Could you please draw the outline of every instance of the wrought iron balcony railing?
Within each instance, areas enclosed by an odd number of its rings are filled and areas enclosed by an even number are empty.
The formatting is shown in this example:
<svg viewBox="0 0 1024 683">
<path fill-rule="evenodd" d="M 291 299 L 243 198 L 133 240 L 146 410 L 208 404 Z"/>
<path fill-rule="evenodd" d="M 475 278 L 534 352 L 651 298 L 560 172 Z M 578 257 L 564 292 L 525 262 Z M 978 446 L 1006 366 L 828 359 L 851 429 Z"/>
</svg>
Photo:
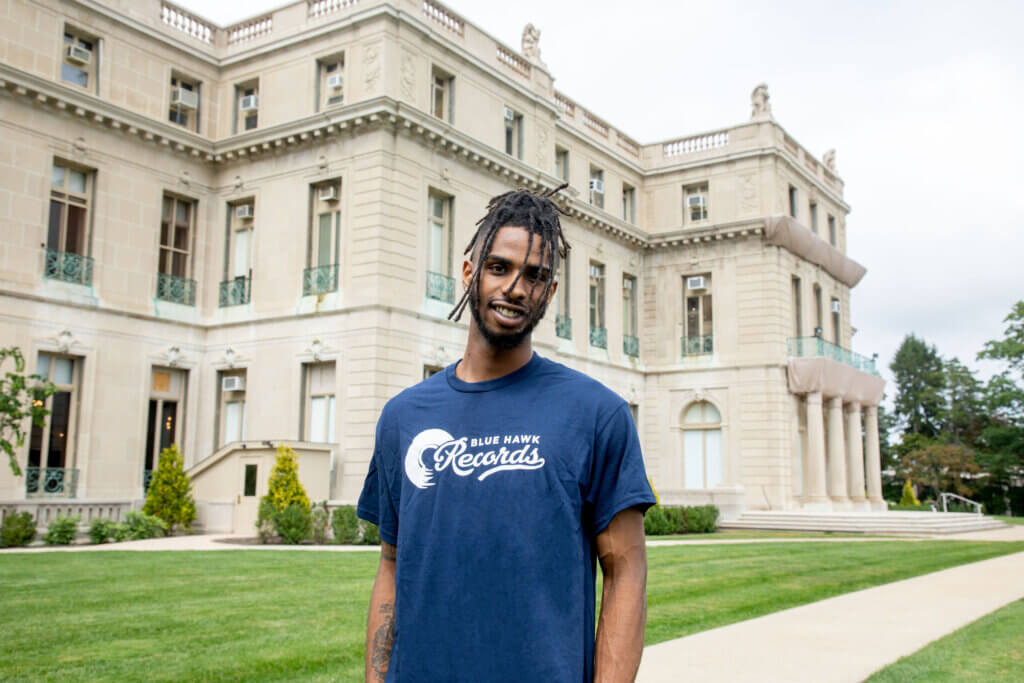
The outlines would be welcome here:
<svg viewBox="0 0 1024 683">
<path fill-rule="evenodd" d="M 88 286 L 92 286 L 93 266 L 94 260 L 90 257 L 70 252 L 63 252 L 46 249 L 44 275 L 48 279 L 55 279 Z"/>
<path fill-rule="evenodd" d="M 26 495 L 37 497 L 53 497 L 76 498 L 77 489 L 78 469 L 72 468 L 26 467 Z"/>
<path fill-rule="evenodd" d="M 148 489 L 152 480 L 154 470 L 144 470 L 143 475 L 143 486 L 144 492 L 148 492 Z"/>
<path fill-rule="evenodd" d="M 681 338 L 682 356 L 706 355 L 713 353 L 714 349 L 713 335 L 704 335 L 702 336 L 685 336 Z"/>
<path fill-rule="evenodd" d="M 590 329 L 590 345 L 598 348 L 607 349 L 607 329 L 603 327 L 592 327 Z"/>
<path fill-rule="evenodd" d="M 556 333 L 558 337 L 566 339 L 572 339 L 572 321 L 569 316 L 559 315 L 556 318 Z"/>
<path fill-rule="evenodd" d="M 639 357 L 639 340 L 637 336 L 624 335 L 623 340 L 623 351 L 625 355 L 633 357 Z"/>
<path fill-rule="evenodd" d="M 163 273 L 158 273 L 157 280 L 157 299 L 174 303 L 191 306 L 195 306 L 195 297 L 196 281 Z"/>
<path fill-rule="evenodd" d="M 427 271 L 426 276 L 426 294 L 427 298 L 435 299 L 450 304 L 454 303 L 455 282 L 454 278 L 438 273 Z"/>
<path fill-rule="evenodd" d="M 820 357 L 827 358 L 847 365 L 861 371 L 875 375 L 879 375 L 876 365 L 875 357 L 869 358 L 818 337 L 802 337 L 787 339 L 787 352 L 789 357 L 801 358 Z"/>
<path fill-rule="evenodd" d="M 251 294 L 251 278 L 247 277 L 237 277 L 237 278 L 221 282 L 219 288 L 219 307 L 225 307 L 245 304 L 249 303 Z"/>
<path fill-rule="evenodd" d="M 303 296 L 313 295 L 336 291 L 338 288 L 338 280 L 339 264 L 326 265 L 308 268 L 304 269 L 303 280 Z"/>
</svg>

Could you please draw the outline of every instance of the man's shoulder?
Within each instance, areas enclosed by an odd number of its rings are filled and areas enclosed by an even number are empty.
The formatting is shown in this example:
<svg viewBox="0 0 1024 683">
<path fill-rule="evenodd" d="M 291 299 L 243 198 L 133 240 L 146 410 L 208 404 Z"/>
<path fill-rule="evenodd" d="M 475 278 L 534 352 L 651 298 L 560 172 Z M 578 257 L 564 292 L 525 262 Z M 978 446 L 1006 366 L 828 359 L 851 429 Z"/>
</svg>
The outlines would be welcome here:
<svg viewBox="0 0 1024 683">
<path fill-rule="evenodd" d="M 436 405 L 437 401 L 451 390 L 445 377 L 448 368 L 446 368 L 423 380 L 402 390 L 386 402 L 381 414 L 382 418 L 393 414 L 412 409 L 417 410 L 421 409 L 426 405 Z"/>
<path fill-rule="evenodd" d="M 605 411 L 613 411 L 629 404 L 620 395 L 596 379 L 584 373 L 547 358 L 543 358 L 543 367 L 537 377 L 567 401 L 587 409 Z"/>
</svg>

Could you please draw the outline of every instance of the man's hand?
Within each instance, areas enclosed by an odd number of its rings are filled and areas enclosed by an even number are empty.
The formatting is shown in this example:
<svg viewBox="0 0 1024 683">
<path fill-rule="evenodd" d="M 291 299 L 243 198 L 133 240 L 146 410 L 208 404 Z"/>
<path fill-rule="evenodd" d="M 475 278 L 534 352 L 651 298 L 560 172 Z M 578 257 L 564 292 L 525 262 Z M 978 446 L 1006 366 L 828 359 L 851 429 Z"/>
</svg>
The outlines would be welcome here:
<svg viewBox="0 0 1024 683">
<path fill-rule="evenodd" d="M 597 633 L 594 683 L 624 683 L 634 681 L 641 659 L 646 618 L 646 584 L 647 572 L 645 538 L 642 513 L 633 507 L 619 512 L 596 540 L 597 551 L 603 574 L 602 601 Z"/>
<path fill-rule="evenodd" d="M 387 674 L 394 638 L 395 570 L 397 550 L 394 546 L 382 541 L 380 560 L 371 598 L 367 629 L 365 667 L 365 678 L 368 683 L 384 683 Z"/>
</svg>

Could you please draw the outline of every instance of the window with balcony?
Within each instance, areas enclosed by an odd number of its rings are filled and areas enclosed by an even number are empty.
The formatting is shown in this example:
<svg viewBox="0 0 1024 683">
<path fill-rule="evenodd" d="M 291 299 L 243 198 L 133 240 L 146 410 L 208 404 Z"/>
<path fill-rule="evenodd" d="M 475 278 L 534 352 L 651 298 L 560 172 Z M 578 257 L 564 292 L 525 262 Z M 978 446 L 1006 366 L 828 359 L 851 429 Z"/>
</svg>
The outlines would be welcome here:
<svg viewBox="0 0 1024 683">
<path fill-rule="evenodd" d="M 97 90 L 97 81 L 99 49 L 98 51 L 99 40 L 94 37 L 66 24 L 64 28 L 60 70 L 60 76 L 62 81 L 93 91 Z"/>
<path fill-rule="evenodd" d="M 812 202 L 809 204 L 810 226 L 813 233 L 816 234 L 818 233 L 818 210 L 817 203 Z"/>
<path fill-rule="evenodd" d="M 156 297 L 161 300 L 191 306 L 195 305 L 195 280 L 191 279 L 191 253 L 193 246 L 193 229 L 196 213 L 196 203 L 192 200 L 176 196 L 165 194 L 163 198 Z"/>
<path fill-rule="evenodd" d="M 564 181 L 568 182 L 569 178 L 569 151 L 560 147 L 555 147 L 555 176 Z"/>
<path fill-rule="evenodd" d="M 227 444 L 244 440 L 245 428 L 245 410 L 247 381 L 247 373 L 245 369 L 222 370 L 217 373 L 218 410 L 217 427 L 217 433 L 215 449 Z"/>
<path fill-rule="evenodd" d="M 147 490 L 153 473 L 157 468 L 161 452 L 173 444 L 178 444 L 180 453 L 183 434 L 182 424 L 185 413 L 184 408 L 187 380 L 187 371 L 156 367 L 152 369 L 147 421 L 147 430 L 144 459 L 143 488 Z"/>
<path fill-rule="evenodd" d="M 224 273 L 224 278 L 219 285 L 218 306 L 223 307 L 240 305 L 249 303 L 251 299 L 252 266 L 252 251 L 255 216 L 254 200 L 248 199 L 243 201 L 229 204 L 227 216 Z"/>
<path fill-rule="evenodd" d="M 452 222 L 453 198 L 432 188 L 428 194 L 428 252 L 426 294 L 427 298 L 439 300 L 450 304 L 454 303 L 455 282 L 452 271 L 453 253 L 453 226 Z"/>
<path fill-rule="evenodd" d="M 603 209 L 605 192 L 604 183 L 604 170 L 591 166 L 589 177 L 589 200 L 590 204 Z"/>
<path fill-rule="evenodd" d="M 233 129 L 234 133 L 256 129 L 258 125 L 258 114 L 260 101 L 259 94 L 259 83 L 257 79 L 235 86 Z"/>
<path fill-rule="evenodd" d="M 836 220 L 834 216 L 828 214 L 827 223 L 828 221 L 829 241 L 830 245 L 834 247 L 837 246 L 837 231 Z"/>
<path fill-rule="evenodd" d="M 789 184 L 788 191 L 789 215 L 795 219 L 798 217 L 797 198 L 797 190 L 795 186 Z"/>
<path fill-rule="evenodd" d="M 343 52 L 317 60 L 317 66 L 316 111 L 327 108 L 344 104 L 345 78 L 345 64 Z"/>
<path fill-rule="evenodd" d="M 622 299 L 623 321 L 623 351 L 626 356 L 639 357 L 639 345 L 637 323 L 637 283 L 636 278 L 630 275 L 623 275 Z"/>
<path fill-rule="evenodd" d="M 448 123 L 454 123 L 454 77 L 438 67 L 433 66 L 431 77 L 431 93 L 430 100 L 431 112 L 433 116 Z"/>
<path fill-rule="evenodd" d="M 607 349 L 607 331 L 605 321 L 605 265 L 591 261 L 589 268 L 589 311 L 590 345 L 599 348 Z"/>
<path fill-rule="evenodd" d="M 39 353 L 35 373 L 56 385 L 56 392 L 46 400 L 44 406 L 48 412 L 42 425 L 32 424 L 26 472 L 26 495 L 30 497 L 76 497 L 78 472 L 75 455 L 77 422 L 80 397 L 83 359 L 59 354 Z"/>
<path fill-rule="evenodd" d="M 698 225 L 708 220 L 709 214 L 709 200 L 708 183 L 700 183 L 683 187 L 684 206 L 683 208 L 685 225 Z"/>
<path fill-rule="evenodd" d="M 823 329 L 823 296 L 821 287 L 816 283 L 813 288 L 815 307 L 815 323 L 814 336 L 820 338 L 824 338 Z"/>
<path fill-rule="evenodd" d="M 311 186 L 312 218 L 309 241 L 308 266 L 304 272 L 303 295 L 314 295 L 337 291 L 340 259 L 340 240 L 341 218 L 340 203 L 341 181 L 337 179 Z"/>
<path fill-rule="evenodd" d="M 566 256 L 559 259 L 557 279 L 556 304 L 556 333 L 559 338 L 572 339 L 572 324 L 570 302 L 570 253 L 566 252 Z"/>
<path fill-rule="evenodd" d="M 173 72 L 170 81 L 170 88 L 169 121 L 195 132 L 199 131 L 201 95 L 201 84 L 196 80 Z"/>
<path fill-rule="evenodd" d="M 841 306 L 839 298 L 831 298 L 830 307 L 832 321 L 833 335 L 833 341 L 836 346 L 842 346 L 841 327 Z"/>
<path fill-rule="evenodd" d="M 89 245 L 90 205 L 95 175 L 93 171 L 61 162 L 54 162 L 51 172 L 51 188 L 44 272 L 44 277 L 88 286 L 92 284 L 93 261 L 88 255 Z"/>
<path fill-rule="evenodd" d="M 712 303 L 711 274 L 689 275 L 683 278 L 684 319 L 683 326 L 682 351 L 684 356 L 711 354 L 714 350 L 713 309 Z"/>
<path fill-rule="evenodd" d="M 335 377 L 336 364 L 331 362 L 303 364 L 303 413 L 302 438 L 307 441 L 321 443 L 335 443 L 336 439 L 335 427 L 336 417 L 336 407 L 335 396 L 336 392 Z"/>
<path fill-rule="evenodd" d="M 793 318 L 793 334 L 795 338 L 803 338 L 802 307 L 801 278 L 794 276 L 792 278 L 792 296 Z"/>
<path fill-rule="evenodd" d="M 504 109 L 504 131 L 505 153 L 518 159 L 523 159 L 523 115 L 506 106 Z"/>
<path fill-rule="evenodd" d="M 690 404 L 684 413 L 682 426 L 683 440 L 683 489 L 705 489 L 717 487 L 724 483 L 722 447 L 721 417 L 718 410 L 709 402 L 704 401 Z"/>
<path fill-rule="evenodd" d="M 624 183 L 622 190 L 622 217 L 624 221 L 631 223 L 635 223 L 636 205 L 636 192 L 634 187 Z"/>
</svg>

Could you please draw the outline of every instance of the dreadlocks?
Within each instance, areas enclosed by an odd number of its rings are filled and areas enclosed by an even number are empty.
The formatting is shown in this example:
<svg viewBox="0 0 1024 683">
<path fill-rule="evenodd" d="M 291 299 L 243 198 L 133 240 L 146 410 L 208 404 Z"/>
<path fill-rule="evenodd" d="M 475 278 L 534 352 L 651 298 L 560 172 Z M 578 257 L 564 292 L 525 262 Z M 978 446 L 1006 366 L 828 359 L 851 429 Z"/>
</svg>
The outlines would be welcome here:
<svg viewBox="0 0 1024 683">
<path fill-rule="evenodd" d="M 565 183 L 542 193 L 535 193 L 525 189 L 513 190 L 489 199 L 487 214 L 477 222 L 478 229 L 463 252 L 469 255 L 474 265 L 472 277 L 458 302 L 449 314 L 448 319 L 459 320 L 467 304 L 479 298 L 481 266 L 489 255 L 496 235 L 500 228 L 507 226 L 521 226 L 529 232 L 526 254 L 527 260 L 533 247 L 534 234 L 540 237 L 541 243 L 540 264 L 549 266 L 551 275 L 543 281 L 543 289 L 538 299 L 546 303 L 554 282 L 560 259 L 566 256 L 570 247 L 565 238 L 560 223 L 559 214 L 566 215 L 565 211 L 552 201 L 551 197 L 569 185 Z M 545 305 L 532 310 L 528 326 L 532 328 L 544 313 Z M 511 291 L 518 282 L 526 265 L 525 260 L 523 266 L 507 289 Z M 531 286 L 530 296 L 532 301 L 537 285 L 535 281 Z"/>
</svg>

